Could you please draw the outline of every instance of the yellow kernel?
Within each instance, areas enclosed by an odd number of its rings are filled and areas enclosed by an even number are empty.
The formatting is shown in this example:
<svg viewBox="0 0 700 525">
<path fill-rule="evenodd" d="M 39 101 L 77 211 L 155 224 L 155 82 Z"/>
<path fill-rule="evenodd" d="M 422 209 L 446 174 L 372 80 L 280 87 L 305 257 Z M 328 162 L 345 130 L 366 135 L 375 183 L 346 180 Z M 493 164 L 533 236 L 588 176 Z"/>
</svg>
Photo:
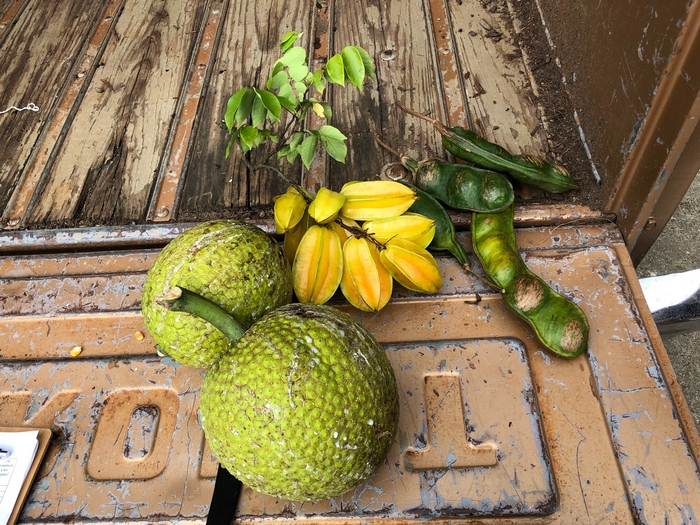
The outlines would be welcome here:
<svg viewBox="0 0 700 525">
<path fill-rule="evenodd" d="M 76 357 L 80 355 L 82 351 L 82 347 L 80 346 L 75 346 L 70 350 L 70 354 L 72 357 Z"/>
<path fill-rule="evenodd" d="M 141 341 L 144 339 L 144 335 L 142 332 L 138 331 L 137 331 L 134 336 L 137 341 Z"/>
</svg>

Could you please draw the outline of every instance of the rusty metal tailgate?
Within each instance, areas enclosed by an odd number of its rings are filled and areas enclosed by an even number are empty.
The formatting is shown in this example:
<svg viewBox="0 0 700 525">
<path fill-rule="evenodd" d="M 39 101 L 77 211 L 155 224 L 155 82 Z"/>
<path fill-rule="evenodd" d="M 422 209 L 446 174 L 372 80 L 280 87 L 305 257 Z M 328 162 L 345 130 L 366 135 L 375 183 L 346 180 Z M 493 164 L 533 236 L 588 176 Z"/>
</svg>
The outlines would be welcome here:
<svg viewBox="0 0 700 525">
<path fill-rule="evenodd" d="M 373 317 L 337 302 L 378 336 L 395 368 L 401 397 L 400 431 L 385 464 L 366 485 L 342 497 L 314 503 L 283 502 L 244 488 L 238 512 L 242 522 L 285 520 L 319 523 L 385 523 L 431 519 L 454 523 L 695 523 L 700 503 L 700 477 L 696 460 L 698 437 L 645 303 L 618 228 L 606 223 L 518 229 L 516 240 L 529 267 L 583 308 L 591 322 L 591 341 L 586 355 L 574 360 L 559 359 L 541 347 L 526 324 L 509 311 L 504 302 L 447 256 L 438 258 L 445 285 L 433 297 L 398 290 L 389 306 Z M 217 466 L 207 446 L 196 414 L 202 372 L 157 356 L 139 313 L 141 285 L 159 247 L 9 256 L 0 259 L 0 282 L 3 292 L 0 326 L 0 425 L 53 428 L 54 438 L 22 514 L 22 522 L 204 522 L 210 503 Z M 165 240 L 181 229 L 155 232 L 149 241 Z M 76 242 L 75 235 L 66 235 L 64 247 Z M 133 234 L 148 243 L 147 231 Z M 463 232 L 459 239 L 468 247 L 470 238 Z"/>
</svg>

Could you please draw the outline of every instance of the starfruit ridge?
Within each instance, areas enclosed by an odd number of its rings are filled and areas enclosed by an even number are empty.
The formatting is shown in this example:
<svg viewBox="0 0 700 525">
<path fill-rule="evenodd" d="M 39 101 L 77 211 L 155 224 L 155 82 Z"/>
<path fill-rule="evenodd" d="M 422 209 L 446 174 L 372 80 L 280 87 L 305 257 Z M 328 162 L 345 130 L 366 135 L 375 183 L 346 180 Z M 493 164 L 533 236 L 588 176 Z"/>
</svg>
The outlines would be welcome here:
<svg viewBox="0 0 700 525">
<path fill-rule="evenodd" d="M 412 242 L 399 238 L 394 238 L 386 243 L 386 248 L 380 252 L 380 259 L 382 263 L 395 280 L 407 289 L 419 292 L 437 293 L 442 285 L 442 279 L 436 261 L 428 251 Z"/>
<path fill-rule="evenodd" d="M 365 222 L 362 228 L 381 243 L 385 243 L 395 237 L 399 237 L 414 242 L 422 248 L 427 248 L 433 240 L 436 229 L 436 224 L 434 220 L 417 213 L 406 212 L 399 216 L 386 219 L 381 219 Z"/>
<path fill-rule="evenodd" d="M 407 211 L 417 198 L 416 194 L 412 189 L 397 182 L 377 180 L 378 181 L 355 181 L 347 183 L 342 187 L 340 193 L 345 196 L 345 202 L 340 211 L 340 215 L 359 221 L 365 221 L 377 219 L 383 219 L 397 216 Z"/>
<path fill-rule="evenodd" d="M 292 268 L 294 292 L 300 302 L 309 302 L 317 304 L 323 304 L 331 298 L 340 284 L 343 268 L 342 245 L 337 233 L 331 228 L 319 225 L 313 225 L 304 234 L 297 249 Z"/>
<path fill-rule="evenodd" d="M 366 238 L 350 237 L 343 246 L 343 274 L 341 282 L 341 290 L 348 301 L 357 308 L 364 311 L 375 312 L 383 308 L 390 300 L 393 288 L 393 279 L 381 262 L 379 252 L 376 246 Z"/>
</svg>

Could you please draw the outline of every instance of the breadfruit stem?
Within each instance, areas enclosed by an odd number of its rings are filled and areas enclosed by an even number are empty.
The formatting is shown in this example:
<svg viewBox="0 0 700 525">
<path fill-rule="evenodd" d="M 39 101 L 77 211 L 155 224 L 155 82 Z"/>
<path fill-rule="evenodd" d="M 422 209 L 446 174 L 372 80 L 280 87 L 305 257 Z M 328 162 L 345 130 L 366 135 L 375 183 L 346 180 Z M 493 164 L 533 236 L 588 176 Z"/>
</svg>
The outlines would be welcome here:
<svg viewBox="0 0 700 525">
<path fill-rule="evenodd" d="M 196 293 L 180 287 L 175 286 L 167 293 L 155 299 L 156 303 L 172 311 L 188 313 L 208 322 L 218 329 L 233 342 L 237 341 L 244 334 L 246 330 L 238 321 L 220 306 Z"/>
</svg>

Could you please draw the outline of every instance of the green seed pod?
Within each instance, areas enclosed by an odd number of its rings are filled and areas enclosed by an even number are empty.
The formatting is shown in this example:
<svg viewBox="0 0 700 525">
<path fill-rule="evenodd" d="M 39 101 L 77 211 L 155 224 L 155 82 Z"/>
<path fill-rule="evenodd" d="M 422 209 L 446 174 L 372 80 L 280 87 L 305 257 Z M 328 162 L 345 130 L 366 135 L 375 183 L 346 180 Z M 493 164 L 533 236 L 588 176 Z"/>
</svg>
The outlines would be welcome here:
<svg viewBox="0 0 700 525">
<path fill-rule="evenodd" d="M 486 169 L 507 173 L 515 179 L 523 183 L 554 193 L 560 193 L 579 188 L 578 184 L 571 178 L 566 169 L 561 166 L 550 163 L 538 157 L 525 155 L 515 156 L 503 148 L 480 137 L 476 133 L 461 127 L 443 128 L 441 131 L 443 147 L 458 158 L 472 162 Z"/>
<path fill-rule="evenodd" d="M 514 156 L 504 148 L 488 141 L 471 131 L 461 127 L 448 128 L 436 119 L 420 114 L 397 101 L 398 106 L 408 113 L 431 123 L 436 130 L 441 134 L 443 146 L 458 158 L 472 162 L 483 168 L 500 172 L 507 173 L 520 182 L 554 193 L 559 193 L 580 188 L 563 167 L 547 162 L 540 158 L 525 155 L 521 156 Z"/>
<path fill-rule="evenodd" d="M 414 173 L 414 184 L 448 206 L 456 209 L 489 213 L 501 211 L 509 206 L 515 200 L 512 186 L 506 178 L 495 172 L 467 166 L 447 163 L 439 159 L 428 159 L 424 161 L 418 162 L 404 156 L 401 162 Z"/>
<path fill-rule="evenodd" d="M 488 276 L 501 288 L 502 296 L 508 305 L 531 325 L 540 341 L 549 349 L 560 356 L 571 358 L 576 357 L 585 351 L 588 341 L 589 325 L 585 314 L 577 305 L 556 292 L 541 279 L 529 270 L 520 256 L 515 241 L 513 222 L 513 206 L 497 214 L 488 214 L 474 213 L 472 223 L 472 238 L 475 252 Z"/>
<path fill-rule="evenodd" d="M 448 214 L 441 204 L 433 197 L 429 194 L 409 183 L 401 181 L 401 183 L 411 188 L 415 191 L 418 198 L 409 209 L 409 212 L 417 213 L 433 220 L 436 227 L 433 239 L 427 249 L 440 251 L 444 250 L 450 252 L 457 260 L 460 264 L 465 265 L 469 264 L 466 252 L 463 247 L 456 238 L 456 233 L 453 222 Z"/>
</svg>

